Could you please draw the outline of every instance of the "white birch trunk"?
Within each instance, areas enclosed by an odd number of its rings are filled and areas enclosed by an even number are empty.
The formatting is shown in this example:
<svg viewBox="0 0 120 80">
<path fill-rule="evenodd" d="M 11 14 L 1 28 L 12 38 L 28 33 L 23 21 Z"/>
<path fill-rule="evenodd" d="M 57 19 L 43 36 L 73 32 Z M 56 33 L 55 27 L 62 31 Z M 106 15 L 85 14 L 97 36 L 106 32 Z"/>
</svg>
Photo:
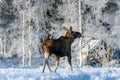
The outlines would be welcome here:
<svg viewBox="0 0 120 80">
<path fill-rule="evenodd" d="M 25 27 L 24 23 L 25 25 L 24 16 L 25 18 L 24 14 L 25 16 L 24 11 L 24 0 L 22 0 L 23 5 L 22 18 L 22 66 L 24 66 L 25 62 L 24 63 L 25 55 L 24 57 L 25 53 L 25 46 L 24 41 L 25 43 L 24 37 L 24 33 L 25 35 L 24 28 Z"/>
<path fill-rule="evenodd" d="M 31 18 L 30 20 L 31 17 L 30 8 L 30 0 L 29 1 L 29 66 L 31 66 L 31 29 L 30 22 Z"/>
<path fill-rule="evenodd" d="M 79 27 L 78 25 L 80 33 L 82 33 L 82 32 L 81 19 L 81 0 L 78 0 L 79 12 L 79 20 L 78 18 L 79 22 Z M 81 49 L 80 48 L 80 54 L 79 52 L 80 56 L 79 54 L 80 60 L 80 68 L 82 65 L 82 48 L 81 48 L 82 42 L 80 38 L 79 45 Z"/>
</svg>

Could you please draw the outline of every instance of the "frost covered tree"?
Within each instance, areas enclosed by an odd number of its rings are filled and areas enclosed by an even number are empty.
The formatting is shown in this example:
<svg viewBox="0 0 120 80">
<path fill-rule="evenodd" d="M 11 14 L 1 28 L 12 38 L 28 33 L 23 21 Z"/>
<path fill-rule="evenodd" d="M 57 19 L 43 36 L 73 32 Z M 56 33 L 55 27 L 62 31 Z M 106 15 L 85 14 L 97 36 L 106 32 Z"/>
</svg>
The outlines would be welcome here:
<svg viewBox="0 0 120 80">
<path fill-rule="evenodd" d="M 3 48 L 4 48 L 3 52 L 4 56 L 8 55 L 10 55 L 6 53 L 9 53 L 10 49 L 11 48 L 13 48 L 8 46 L 11 46 L 12 43 L 11 40 L 8 39 L 12 39 L 10 35 L 11 35 L 11 31 L 14 32 L 14 31 L 10 30 L 15 27 L 10 24 L 17 22 L 16 20 L 19 16 L 18 17 L 19 14 L 17 8 L 14 7 L 12 3 L 14 1 L 12 0 L 8 1 L 6 0 L 2 0 L 0 3 L 1 4 L 0 9 L 0 15 L 1 13 L 0 17 L 0 21 L 1 35 L 0 35 L 3 41 L 3 45 L 4 43 Z"/>
<path fill-rule="evenodd" d="M 0 0 L 0 40 L 1 45 L 3 45 L 1 50 L 2 52 L 0 56 L 1 57 L 7 57 L 5 58 L 11 57 L 15 57 L 16 54 L 20 59 L 20 60 L 18 64 L 31 65 L 37 65 L 42 64 L 42 62 L 43 56 L 39 53 L 41 53 L 41 41 L 47 38 L 49 39 L 54 38 L 58 38 L 65 35 L 63 28 L 65 26 L 69 28 L 71 25 L 75 31 L 81 31 L 82 29 L 82 32 L 85 37 L 82 37 L 82 46 L 85 46 L 86 41 L 89 39 L 86 37 L 92 38 L 100 40 L 107 44 L 107 50 L 102 46 L 106 51 L 108 54 L 111 49 L 116 48 L 120 48 L 120 40 L 119 42 L 120 34 L 120 30 L 119 32 L 120 25 L 119 21 L 120 17 L 119 15 L 120 11 L 119 9 L 120 3 L 118 0 L 96 0 L 98 1 L 92 0 Z M 75 40 L 72 46 L 72 50 L 73 62 L 74 64 L 78 65 L 78 56 L 81 52 L 80 51 L 81 47 L 79 46 L 80 40 Z M 7 64 L 7 60 L 6 63 L 3 63 L 4 65 Z M 80 21 L 81 23 L 82 26 L 80 26 Z M 105 57 L 104 59 L 108 58 L 104 56 Z M 99 45 L 99 49 L 101 48 Z M 81 17 L 80 15 L 81 12 Z M 81 18 L 82 20 L 79 19 Z M 41 62 L 39 63 L 36 62 Z"/>
<path fill-rule="evenodd" d="M 3 57 L 12 57 L 15 53 L 19 58 L 20 56 L 21 60 L 20 64 L 27 65 L 32 65 L 32 61 L 34 65 L 35 63 L 35 59 L 37 56 L 37 60 L 41 58 L 42 60 L 40 53 L 42 52 L 39 52 L 40 50 L 41 41 L 45 39 L 46 38 L 57 38 L 60 36 L 64 35 L 64 29 L 63 31 L 62 27 L 66 26 L 68 27 L 73 26 L 73 29 L 77 30 L 78 25 L 76 19 L 77 21 L 77 15 L 78 17 L 77 10 L 76 1 L 68 0 L 70 1 L 58 0 L 52 0 L 54 1 L 48 0 L 25 0 L 27 1 L 22 0 L 18 1 L 14 0 L 1 0 L 0 3 L 1 4 L 0 9 L 0 14 L 1 12 L 0 19 L 0 35 L 4 46 L 3 50 L 5 55 L 0 55 Z M 64 9 L 64 12 L 61 10 Z M 72 10 L 69 8 L 73 8 Z M 74 16 L 73 14 L 72 12 L 74 12 Z M 68 16 L 71 15 L 71 17 Z M 39 62 L 38 64 L 40 64 Z M 65 14 L 62 14 L 63 13 Z M 58 33 L 59 32 L 61 33 Z"/>
</svg>

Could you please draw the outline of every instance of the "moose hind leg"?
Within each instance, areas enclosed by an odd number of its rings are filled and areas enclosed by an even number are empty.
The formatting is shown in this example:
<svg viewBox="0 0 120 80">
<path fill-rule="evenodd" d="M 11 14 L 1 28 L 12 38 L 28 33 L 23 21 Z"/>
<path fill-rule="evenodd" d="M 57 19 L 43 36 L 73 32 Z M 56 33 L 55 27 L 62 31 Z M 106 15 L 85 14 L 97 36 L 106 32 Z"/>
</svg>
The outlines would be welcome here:
<svg viewBox="0 0 120 80">
<path fill-rule="evenodd" d="M 46 58 L 43 64 L 42 74 L 44 72 L 47 61 L 47 60 Z"/>
<path fill-rule="evenodd" d="M 42 72 L 44 72 L 46 64 L 47 64 L 49 70 L 51 73 L 51 71 L 50 67 L 48 63 L 48 59 L 45 59 Z"/>
<path fill-rule="evenodd" d="M 49 65 L 48 60 L 47 63 L 46 63 L 50 72 L 52 72 Z"/>
<path fill-rule="evenodd" d="M 42 72 L 44 72 L 46 64 L 47 64 L 47 65 L 50 71 L 50 68 L 48 63 L 49 53 L 46 53 L 46 51 L 44 55 L 45 59 L 43 66 Z"/>
</svg>

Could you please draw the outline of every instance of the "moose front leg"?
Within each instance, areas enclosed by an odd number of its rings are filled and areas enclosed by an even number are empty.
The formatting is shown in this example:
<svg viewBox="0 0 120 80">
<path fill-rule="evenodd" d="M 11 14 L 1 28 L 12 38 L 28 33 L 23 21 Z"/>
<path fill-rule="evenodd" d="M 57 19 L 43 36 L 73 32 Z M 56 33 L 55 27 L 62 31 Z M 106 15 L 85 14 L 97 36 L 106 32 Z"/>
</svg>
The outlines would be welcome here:
<svg viewBox="0 0 120 80">
<path fill-rule="evenodd" d="M 71 68 L 71 71 L 73 71 L 72 65 L 71 62 L 71 56 L 72 55 L 68 56 L 68 62 Z"/>
<path fill-rule="evenodd" d="M 56 64 L 55 73 L 57 69 L 59 64 L 59 57 L 56 56 Z"/>
</svg>

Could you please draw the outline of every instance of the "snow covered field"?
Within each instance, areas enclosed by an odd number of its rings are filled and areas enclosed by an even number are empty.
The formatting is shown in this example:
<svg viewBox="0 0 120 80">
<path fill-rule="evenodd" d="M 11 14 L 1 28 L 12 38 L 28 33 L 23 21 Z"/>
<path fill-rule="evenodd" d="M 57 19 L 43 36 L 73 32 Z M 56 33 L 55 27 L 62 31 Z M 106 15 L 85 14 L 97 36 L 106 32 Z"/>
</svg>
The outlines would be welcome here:
<svg viewBox="0 0 120 80">
<path fill-rule="evenodd" d="M 52 72 L 50 73 L 47 69 L 47 67 L 45 73 L 41 73 L 40 70 L 40 68 L 38 67 L 1 67 L 0 70 L 0 80 L 120 80 L 120 69 L 118 68 L 85 68 L 87 67 L 81 68 L 74 68 L 74 71 L 72 72 L 68 70 L 63 68 L 59 68 L 57 72 L 55 73 L 56 72 Z"/>
</svg>

